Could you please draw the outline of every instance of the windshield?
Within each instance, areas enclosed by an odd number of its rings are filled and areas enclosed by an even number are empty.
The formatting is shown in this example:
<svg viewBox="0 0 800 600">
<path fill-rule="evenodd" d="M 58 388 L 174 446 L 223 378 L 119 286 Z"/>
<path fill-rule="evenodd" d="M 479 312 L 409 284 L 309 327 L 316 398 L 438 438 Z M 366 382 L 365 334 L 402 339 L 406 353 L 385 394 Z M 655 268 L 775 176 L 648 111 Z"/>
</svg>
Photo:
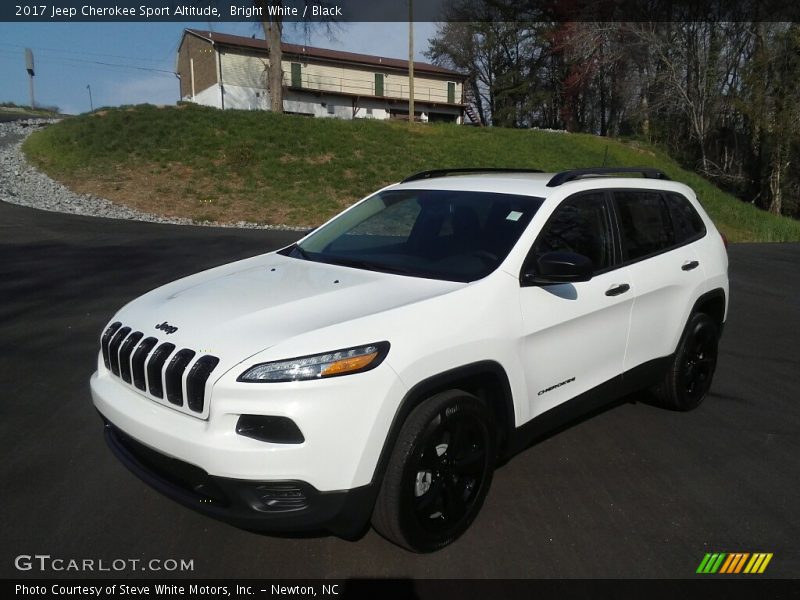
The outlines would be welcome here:
<svg viewBox="0 0 800 600">
<path fill-rule="evenodd" d="M 517 241 L 542 202 L 541 198 L 496 193 L 435 190 L 404 190 L 382 191 L 339 216 L 312 234 L 302 242 L 287 249 L 286 255 L 306 260 L 336 264 L 357 268 L 397 273 L 413 276 L 467 282 L 483 278 L 497 268 Z"/>
</svg>

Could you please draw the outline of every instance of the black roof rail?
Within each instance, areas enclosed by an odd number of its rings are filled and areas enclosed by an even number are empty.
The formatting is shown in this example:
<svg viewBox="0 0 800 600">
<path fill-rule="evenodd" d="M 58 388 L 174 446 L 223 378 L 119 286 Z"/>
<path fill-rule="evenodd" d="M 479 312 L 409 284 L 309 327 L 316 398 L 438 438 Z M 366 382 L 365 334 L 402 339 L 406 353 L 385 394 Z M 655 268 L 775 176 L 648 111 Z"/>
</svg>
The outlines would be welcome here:
<svg viewBox="0 0 800 600">
<path fill-rule="evenodd" d="M 556 187 L 568 182 L 576 180 L 586 176 L 599 176 L 621 174 L 639 174 L 646 178 L 665 180 L 671 180 L 667 175 L 658 169 L 647 167 L 599 167 L 595 168 L 584 168 L 568 170 L 560 172 L 554 175 L 547 184 L 548 187 Z"/>
<path fill-rule="evenodd" d="M 401 183 L 406 183 L 420 180 L 464 174 L 479 173 L 542 173 L 542 170 L 522 168 L 496 168 L 488 167 L 486 168 L 462 168 L 440 169 L 428 170 L 416 173 L 405 178 Z"/>
</svg>

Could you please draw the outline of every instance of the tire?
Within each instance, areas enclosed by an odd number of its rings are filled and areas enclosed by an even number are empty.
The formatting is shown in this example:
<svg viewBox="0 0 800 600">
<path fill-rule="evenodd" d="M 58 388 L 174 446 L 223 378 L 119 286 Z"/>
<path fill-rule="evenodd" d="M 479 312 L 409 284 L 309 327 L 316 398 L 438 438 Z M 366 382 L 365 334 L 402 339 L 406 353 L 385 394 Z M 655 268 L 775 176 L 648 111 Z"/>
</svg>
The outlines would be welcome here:
<svg viewBox="0 0 800 600">
<path fill-rule="evenodd" d="M 661 382 L 652 389 L 655 401 L 659 406 L 678 411 L 686 411 L 693 410 L 701 404 L 711 385 L 717 362 L 719 333 L 718 324 L 706 313 L 694 313 L 689 320 L 668 369 Z"/>
<path fill-rule="evenodd" d="M 390 458 L 378 496 L 372 518 L 373 527 L 388 540 L 414 552 L 431 552 L 450 544 L 466 531 L 479 512 L 491 484 L 496 458 L 496 431 L 492 411 L 475 396 L 459 390 L 449 390 L 430 397 L 413 410 L 402 427 Z"/>
</svg>

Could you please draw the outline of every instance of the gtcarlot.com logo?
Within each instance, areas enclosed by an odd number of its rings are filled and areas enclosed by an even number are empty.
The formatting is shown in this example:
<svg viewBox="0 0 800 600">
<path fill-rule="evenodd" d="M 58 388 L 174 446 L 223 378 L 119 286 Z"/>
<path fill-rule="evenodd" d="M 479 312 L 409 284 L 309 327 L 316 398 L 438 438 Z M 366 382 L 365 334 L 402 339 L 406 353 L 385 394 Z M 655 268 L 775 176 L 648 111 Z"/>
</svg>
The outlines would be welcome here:
<svg viewBox="0 0 800 600">
<path fill-rule="evenodd" d="M 760 574 L 764 573 L 773 556 L 773 553 L 757 553 L 735 552 L 733 553 L 707 553 L 696 570 L 697 574 Z"/>
<path fill-rule="evenodd" d="M 18 571 L 61 572 L 118 572 L 129 571 L 162 572 L 185 572 L 194 570 L 194 559 L 153 558 L 149 559 L 133 558 L 100 559 L 94 558 L 61 558 L 43 554 L 19 555 L 14 559 L 14 566 Z"/>
</svg>

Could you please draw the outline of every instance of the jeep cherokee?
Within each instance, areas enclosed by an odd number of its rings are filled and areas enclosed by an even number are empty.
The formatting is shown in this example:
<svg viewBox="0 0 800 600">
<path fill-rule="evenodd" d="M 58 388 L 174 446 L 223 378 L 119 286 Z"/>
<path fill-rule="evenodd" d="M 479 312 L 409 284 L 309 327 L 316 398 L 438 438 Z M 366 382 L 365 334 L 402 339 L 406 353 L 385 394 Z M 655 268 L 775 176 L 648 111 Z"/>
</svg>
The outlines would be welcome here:
<svg viewBox="0 0 800 600">
<path fill-rule="evenodd" d="M 102 334 L 97 370 L 90 379 L 93 400 L 104 421 L 106 438 L 115 455 L 140 478 L 181 503 L 244 528 L 271 531 L 323 530 L 354 539 L 371 523 L 387 539 L 413 551 L 432 551 L 451 543 L 471 525 L 486 497 L 496 463 L 525 447 L 541 430 L 621 396 L 641 391 L 672 410 L 697 408 L 710 387 L 729 299 L 725 242 L 689 188 L 650 168 L 595 168 L 551 174 L 509 169 L 461 169 L 423 172 L 368 196 L 287 248 L 203 271 L 153 290 L 119 310 Z"/>
</svg>

